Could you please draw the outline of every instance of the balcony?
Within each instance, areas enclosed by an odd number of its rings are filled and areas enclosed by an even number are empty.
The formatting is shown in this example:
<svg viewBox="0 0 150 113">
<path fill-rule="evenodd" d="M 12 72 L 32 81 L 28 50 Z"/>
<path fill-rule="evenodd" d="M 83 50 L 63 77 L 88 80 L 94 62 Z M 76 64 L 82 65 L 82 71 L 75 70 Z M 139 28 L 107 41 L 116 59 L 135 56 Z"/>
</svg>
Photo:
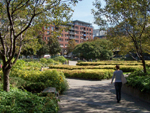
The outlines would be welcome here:
<svg viewBox="0 0 150 113">
<path fill-rule="evenodd" d="M 69 34 L 75 35 L 75 32 L 69 32 Z"/>
<path fill-rule="evenodd" d="M 74 30 L 74 28 L 72 27 L 68 30 Z"/>
<path fill-rule="evenodd" d="M 75 39 L 75 37 L 69 37 L 69 39 Z"/>
</svg>

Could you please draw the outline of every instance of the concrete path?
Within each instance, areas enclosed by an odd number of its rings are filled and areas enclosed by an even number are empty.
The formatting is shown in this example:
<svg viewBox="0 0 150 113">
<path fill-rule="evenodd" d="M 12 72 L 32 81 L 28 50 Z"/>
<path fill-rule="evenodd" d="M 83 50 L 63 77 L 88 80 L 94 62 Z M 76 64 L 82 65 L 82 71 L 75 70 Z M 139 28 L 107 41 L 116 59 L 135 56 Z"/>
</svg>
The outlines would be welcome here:
<svg viewBox="0 0 150 113">
<path fill-rule="evenodd" d="M 69 61 L 69 65 L 74 65 L 75 66 L 77 62 L 78 61 Z"/>
<path fill-rule="evenodd" d="M 59 101 L 60 108 L 59 113 L 150 113 L 150 104 L 142 101 L 138 99 L 122 93 L 122 98 L 121 103 L 117 103 L 116 100 L 115 96 L 115 92 L 113 84 L 110 84 L 110 80 L 94 81 L 85 80 L 71 79 L 67 79 L 70 87 L 64 94 L 60 96 L 60 103 Z"/>
</svg>

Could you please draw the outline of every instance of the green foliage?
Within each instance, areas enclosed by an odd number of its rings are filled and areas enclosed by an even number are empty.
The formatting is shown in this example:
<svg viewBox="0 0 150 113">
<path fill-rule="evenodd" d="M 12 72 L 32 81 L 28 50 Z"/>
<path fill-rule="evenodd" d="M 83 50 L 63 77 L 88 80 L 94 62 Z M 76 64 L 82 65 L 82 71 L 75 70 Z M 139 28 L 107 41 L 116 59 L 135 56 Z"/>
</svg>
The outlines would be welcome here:
<svg viewBox="0 0 150 113">
<path fill-rule="evenodd" d="M 41 57 L 43 55 L 49 52 L 49 49 L 47 43 L 43 40 L 42 35 L 40 35 L 36 38 L 38 38 L 38 41 L 42 47 L 38 50 L 36 54 Z"/>
<path fill-rule="evenodd" d="M 103 60 L 107 60 L 111 58 L 113 54 L 112 50 L 111 49 L 111 42 L 105 39 L 98 39 L 93 41 L 87 42 L 85 42 L 81 44 L 78 44 L 75 48 L 73 52 L 73 53 L 78 55 L 80 57 L 87 59 L 95 59 L 97 58 Z"/>
<path fill-rule="evenodd" d="M 52 56 L 58 54 L 56 53 L 60 53 L 61 49 L 60 45 L 58 41 L 58 38 L 56 37 L 51 38 L 53 37 L 51 37 L 48 42 L 49 52 L 50 56 L 51 54 Z"/>
<path fill-rule="evenodd" d="M 113 42 L 113 49 L 118 51 L 119 50 L 121 54 L 130 54 L 131 56 L 131 52 L 136 53 L 140 60 L 143 60 L 143 69 L 146 74 L 146 72 L 144 54 L 145 53 L 149 53 L 149 51 L 150 47 L 148 43 L 150 43 L 149 37 L 150 33 L 149 34 L 150 26 L 148 26 L 150 22 L 150 15 L 149 11 L 150 1 L 148 0 L 105 0 L 106 4 L 105 7 L 102 7 L 100 1 L 101 0 L 95 0 L 95 2 L 93 4 L 97 10 L 93 9 L 92 12 L 94 15 L 96 25 L 97 23 L 100 27 L 101 25 L 101 29 L 107 29 L 108 32 L 106 33 L 108 34 L 107 39 Z M 109 25 L 109 29 L 108 27 Z"/>
<path fill-rule="evenodd" d="M 106 65 L 92 66 L 94 65 L 88 66 L 69 66 L 65 65 L 67 66 L 61 65 L 52 65 L 48 67 L 51 69 L 65 69 L 69 70 L 84 69 L 94 69 L 92 70 L 96 69 L 114 69 L 115 71 L 115 65 Z M 123 72 L 132 72 L 138 70 L 139 70 L 143 67 L 142 66 L 138 65 L 137 66 L 133 65 L 135 66 L 131 65 L 121 65 L 120 68 Z M 98 70 L 94 70 L 96 71 Z"/>
<path fill-rule="evenodd" d="M 72 52 L 77 44 L 74 39 L 70 40 L 69 39 L 67 49 L 68 53 Z"/>
<path fill-rule="evenodd" d="M 118 65 L 116 64 L 121 65 L 142 65 L 142 63 L 141 62 L 133 61 L 100 61 L 96 62 L 80 62 L 75 65 L 84 66 L 91 65 L 95 66 L 100 65 Z"/>
<path fill-rule="evenodd" d="M 47 63 L 47 59 L 45 58 L 41 58 L 40 61 L 42 63 Z"/>
<path fill-rule="evenodd" d="M 25 61 L 23 60 L 17 60 L 17 61 L 13 67 L 12 66 L 12 70 L 15 69 L 19 69 L 17 70 L 21 69 L 24 69 L 25 65 Z"/>
<path fill-rule="evenodd" d="M 146 74 L 142 71 L 135 71 L 135 72 L 130 74 L 127 78 L 127 85 L 128 85 L 134 88 L 138 89 L 142 92 L 146 92 L 150 93 L 150 86 L 149 88 L 150 84 L 150 72 Z"/>
<path fill-rule="evenodd" d="M 35 92 L 40 92 L 45 89 L 43 88 L 52 87 L 56 87 L 57 91 L 61 93 L 65 90 L 66 90 L 68 86 L 67 82 L 63 73 L 59 72 L 58 73 L 55 69 L 54 71 L 49 70 L 45 71 L 29 70 L 30 71 L 26 70 L 15 70 L 13 71 L 12 71 L 10 75 L 13 77 L 19 77 L 27 81 L 27 82 L 24 87 L 24 89 L 27 89 L 28 91 Z"/>
<path fill-rule="evenodd" d="M 47 62 L 49 64 L 53 64 L 55 61 L 52 59 L 48 59 Z"/>
<path fill-rule="evenodd" d="M 11 113 L 9 112 L 14 113 L 57 113 L 58 111 L 58 106 L 57 102 L 58 102 L 56 98 L 52 95 L 45 97 L 40 97 L 37 95 L 27 92 L 25 92 L 21 90 L 19 90 L 15 88 L 14 88 L 10 90 L 10 92 L 1 91 L 0 94 L 0 112 L 3 113 Z"/>
<path fill-rule="evenodd" d="M 61 69 L 57 69 L 57 71 L 59 71 L 63 72 L 66 77 L 71 78 L 75 78 L 86 79 L 95 80 L 99 80 L 111 78 L 114 70 L 110 69 L 109 70 L 107 69 L 98 69 L 100 70 L 89 69 L 85 70 L 87 69 L 83 70 L 71 70 Z M 50 70 L 54 70 L 56 69 L 52 69 Z"/>
<path fill-rule="evenodd" d="M 62 63 L 64 63 L 68 60 L 66 58 L 62 56 L 57 56 L 59 57 L 54 57 L 53 60 L 58 61 Z"/>
</svg>

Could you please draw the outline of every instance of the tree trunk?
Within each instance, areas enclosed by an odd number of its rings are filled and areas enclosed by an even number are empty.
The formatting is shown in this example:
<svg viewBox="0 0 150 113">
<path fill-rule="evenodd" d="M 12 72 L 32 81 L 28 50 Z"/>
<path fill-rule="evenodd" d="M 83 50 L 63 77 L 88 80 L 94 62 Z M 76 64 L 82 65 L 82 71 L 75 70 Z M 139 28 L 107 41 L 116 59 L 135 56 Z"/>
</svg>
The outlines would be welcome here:
<svg viewBox="0 0 150 113">
<path fill-rule="evenodd" d="M 3 67 L 3 72 L 4 76 L 3 79 L 4 77 L 3 82 L 3 87 L 4 91 L 9 92 L 10 91 L 10 87 L 9 78 L 10 69 L 4 69 Z"/>
<path fill-rule="evenodd" d="M 146 70 L 146 68 L 145 60 L 142 55 L 141 61 L 142 59 L 143 69 L 144 73 L 148 72 Z"/>
</svg>

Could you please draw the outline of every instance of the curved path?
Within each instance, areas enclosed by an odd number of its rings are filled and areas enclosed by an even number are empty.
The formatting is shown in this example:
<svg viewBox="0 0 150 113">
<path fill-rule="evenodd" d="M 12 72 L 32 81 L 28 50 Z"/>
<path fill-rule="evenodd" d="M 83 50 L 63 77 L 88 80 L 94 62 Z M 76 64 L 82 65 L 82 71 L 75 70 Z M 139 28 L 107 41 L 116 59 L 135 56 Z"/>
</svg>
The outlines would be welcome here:
<svg viewBox="0 0 150 113">
<path fill-rule="evenodd" d="M 142 101 L 138 99 L 122 93 L 122 98 L 121 103 L 117 103 L 116 100 L 115 96 L 115 92 L 113 84 L 110 84 L 110 80 L 94 81 L 85 80 L 71 79 L 67 79 L 70 87 L 64 94 L 60 96 L 60 103 L 59 101 L 60 108 L 59 113 L 150 113 L 150 104 Z"/>
</svg>

